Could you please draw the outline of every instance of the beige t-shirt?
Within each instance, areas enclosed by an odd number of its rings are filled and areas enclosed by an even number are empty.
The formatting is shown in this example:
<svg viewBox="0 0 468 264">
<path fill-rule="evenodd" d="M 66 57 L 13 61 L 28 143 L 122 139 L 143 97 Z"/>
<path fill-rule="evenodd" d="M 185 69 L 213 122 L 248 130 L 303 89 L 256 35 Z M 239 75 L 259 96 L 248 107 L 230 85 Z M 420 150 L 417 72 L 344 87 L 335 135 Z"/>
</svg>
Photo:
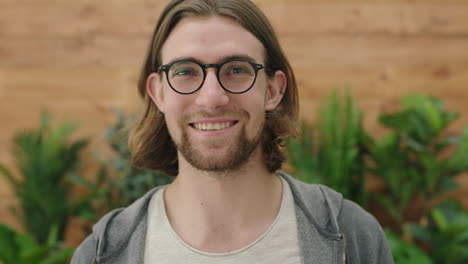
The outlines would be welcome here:
<svg viewBox="0 0 468 264">
<path fill-rule="evenodd" d="M 235 251 L 227 253 L 210 253 L 201 251 L 193 248 L 184 242 L 175 232 L 172 228 L 167 217 L 164 202 L 164 189 L 155 193 L 150 203 L 148 211 L 148 226 L 146 240 L 145 257 L 144 264 L 184 264 L 188 263 L 219 264 L 247 263 L 252 264 L 271 264 L 280 263 L 297 264 L 302 263 L 302 258 L 300 250 L 294 204 L 292 193 L 287 182 L 281 178 L 283 187 L 283 193 L 281 205 L 278 215 L 275 220 L 265 233 L 253 242 L 245 247 Z"/>
</svg>

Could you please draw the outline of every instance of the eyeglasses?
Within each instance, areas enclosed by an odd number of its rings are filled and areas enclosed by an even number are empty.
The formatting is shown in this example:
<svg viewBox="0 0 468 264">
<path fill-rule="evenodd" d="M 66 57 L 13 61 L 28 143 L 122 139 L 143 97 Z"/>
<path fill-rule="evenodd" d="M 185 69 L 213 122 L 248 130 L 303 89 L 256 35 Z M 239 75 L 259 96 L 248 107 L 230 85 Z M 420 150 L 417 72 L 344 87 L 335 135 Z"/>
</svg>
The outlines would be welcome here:
<svg viewBox="0 0 468 264">
<path fill-rule="evenodd" d="M 193 60 L 181 60 L 160 66 L 158 69 L 166 73 L 167 80 L 171 88 L 176 92 L 180 94 L 191 94 L 197 91 L 202 87 L 206 77 L 206 69 L 211 67 L 216 68 L 216 74 L 218 81 L 223 89 L 230 93 L 237 94 L 245 93 L 252 88 L 256 80 L 258 71 L 262 69 L 269 71 L 264 65 L 254 63 L 250 61 L 241 59 L 234 59 L 232 60 L 228 60 L 220 64 L 202 64 Z"/>
</svg>

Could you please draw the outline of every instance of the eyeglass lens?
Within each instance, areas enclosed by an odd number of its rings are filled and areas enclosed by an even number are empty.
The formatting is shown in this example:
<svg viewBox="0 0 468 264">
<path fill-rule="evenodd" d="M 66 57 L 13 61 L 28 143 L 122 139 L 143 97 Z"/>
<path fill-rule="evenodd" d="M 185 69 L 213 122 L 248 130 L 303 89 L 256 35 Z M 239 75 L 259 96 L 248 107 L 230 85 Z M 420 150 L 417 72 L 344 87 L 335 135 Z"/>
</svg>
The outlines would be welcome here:
<svg viewBox="0 0 468 264">
<path fill-rule="evenodd" d="M 255 80 L 256 71 L 252 65 L 245 61 L 230 61 L 225 63 L 219 68 L 218 79 L 223 88 L 235 93 L 240 93 L 250 88 Z M 182 93 L 190 93 L 198 89 L 202 84 L 204 80 L 204 72 L 201 66 L 196 63 L 188 61 L 183 61 L 172 64 L 168 71 L 168 79 L 172 88 Z"/>
</svg>

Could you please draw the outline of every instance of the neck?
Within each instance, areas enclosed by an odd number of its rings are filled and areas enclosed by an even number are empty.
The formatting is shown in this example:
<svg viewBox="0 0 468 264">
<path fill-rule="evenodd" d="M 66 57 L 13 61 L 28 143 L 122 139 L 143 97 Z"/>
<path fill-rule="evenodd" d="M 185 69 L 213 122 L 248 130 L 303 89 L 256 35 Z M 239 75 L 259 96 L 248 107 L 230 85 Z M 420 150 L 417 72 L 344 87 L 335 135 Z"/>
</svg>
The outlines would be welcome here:
<svg viewBox="0 0 468 264">
<path fill-rule="evenodd" d="M 282 192 L 281 182 L 277 176 L 269 172 L 263 164 L 258 162 L 246 164 L 243 169 L 227 173 L 219 174 L 208 172 L 201 172 L 182 165 L 179 174 L 174 181 L 166 190 L 165 197 L 166 209 L 169 220 L 176 233 L 188 244 L 198 249 L 211 252 L 225 252 L 240 248 L 253 241 L 266 231 L 278 214 L 281 202 Z"/>
</svg>

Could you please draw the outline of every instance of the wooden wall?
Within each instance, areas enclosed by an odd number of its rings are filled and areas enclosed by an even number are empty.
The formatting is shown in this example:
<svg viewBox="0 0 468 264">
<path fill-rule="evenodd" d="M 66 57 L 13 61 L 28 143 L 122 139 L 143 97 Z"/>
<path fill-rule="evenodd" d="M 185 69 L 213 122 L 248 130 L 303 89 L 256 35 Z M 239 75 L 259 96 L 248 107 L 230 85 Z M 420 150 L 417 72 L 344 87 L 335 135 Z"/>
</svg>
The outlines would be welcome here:
<svg viewBox="0 0 468 264">
<path fill-rule="evenodd" d="M 468 119 L 468 0 L 393 0 L 257 0 L 255 1 L 268 16 L 276 29 L 281 42 L 296 72 L 300 88 L 302 118 L 313 121 L 316 107 L 333 88 L 352 87 L 352 93 L 365 112 L 365 125 L 377 136 L 384 130 L 377 125 L 376 118 L 381 112 L 397 107 L 399 97 L 412 92 L 429 93 L 445 100 L 450 110 L 462 112 L 462 117 L 451 129 L 458 132 Z M 135 83 L 154 23 L 166 1 L 132 0 L 85 0 L 67 1 L 45 0 L 0 0 L 0 161 L 11 166 L 12 160 L 10 153 L 12 136 L 19 130 L 37 126 L 41 110 L 48 109 L 57 120 L 77 120 L 82 123 L 78 135 L 93 137 L 91 149 L 102 149 L 104 129 L 114 121 L 113 108 L 136 109 L 139 104 Z M 19 226 L 7 209 L 15 200 L 5 181 L 0 178 L 0 221 Z M 466 188 L 457 194 L 468 207 L 468 174 L 459 178 Z"/>
</svg>

